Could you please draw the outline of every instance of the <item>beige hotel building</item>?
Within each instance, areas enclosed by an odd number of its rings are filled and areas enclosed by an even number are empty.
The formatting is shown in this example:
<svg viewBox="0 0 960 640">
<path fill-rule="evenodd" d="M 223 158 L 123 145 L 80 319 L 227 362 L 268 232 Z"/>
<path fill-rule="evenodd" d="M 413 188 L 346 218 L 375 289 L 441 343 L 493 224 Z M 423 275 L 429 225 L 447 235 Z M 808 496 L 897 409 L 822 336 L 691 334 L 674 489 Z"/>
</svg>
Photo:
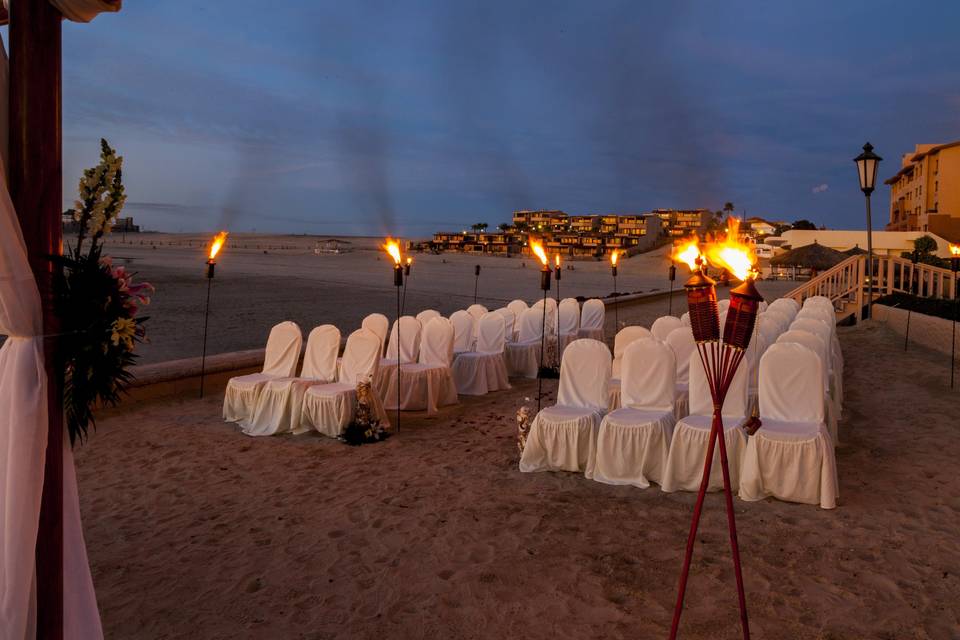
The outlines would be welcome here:
<svg viewBox="0 0 960 640">
<path fill-rule="evenodd" d="M 903 155 L 900 170 L 884 182 L 891 187 L 890 216 L 886 231 L 917 231 L 933 233 L 953 242 L 960 242 L 960 140 L 943 144 L 917 144 L 914 151 Z"/>
</svg>

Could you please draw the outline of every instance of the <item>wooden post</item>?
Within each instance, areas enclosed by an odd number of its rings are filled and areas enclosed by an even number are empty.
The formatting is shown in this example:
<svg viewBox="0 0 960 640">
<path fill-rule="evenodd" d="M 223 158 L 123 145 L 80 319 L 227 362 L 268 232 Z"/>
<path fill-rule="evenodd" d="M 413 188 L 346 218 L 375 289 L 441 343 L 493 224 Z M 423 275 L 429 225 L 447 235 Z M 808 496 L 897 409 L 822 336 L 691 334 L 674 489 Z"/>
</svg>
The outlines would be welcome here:
<svg viewBox="0 0 960 640">
<path fill-rule="evenodd" d="M 62 253 L 61 219 L 62 199 L 61 134 L 61 15 L 47 0 L 13 1 L 9 11 L 10 71 L 10 155 L 10 191 L 23 233 L 30 263 L 39 288 L 43 313 L 43 333 L 48 336 L 57 333 L 58 322 L 53 309 L 53 266 L 48 256 Z M 62 376 L 55 365 L 56 341 L 47 337 L 43 343 L 48 385 L 48 439 L 36 554 L 37 584 L 37 638 L 59 640 L 63 632 L 63 478 L 62 474 L 63 440 Z"/>
</svg>

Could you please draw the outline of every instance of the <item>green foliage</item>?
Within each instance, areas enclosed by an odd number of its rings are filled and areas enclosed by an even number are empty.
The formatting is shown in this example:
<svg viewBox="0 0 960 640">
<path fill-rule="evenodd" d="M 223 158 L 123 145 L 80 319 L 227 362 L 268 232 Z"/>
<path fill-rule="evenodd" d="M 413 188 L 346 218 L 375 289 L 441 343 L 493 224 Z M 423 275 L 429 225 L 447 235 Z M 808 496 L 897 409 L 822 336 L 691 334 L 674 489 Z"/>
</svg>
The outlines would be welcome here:
<svg viewBox="0 0 960 640">
<path fill-rule="evenodd" d="M 808 220 L 804 219 L 796 220 L 792 225 L 792 229 L 803 230 L 817 230 L 818 228 L 815 224 Z"/>
<path fill-rule="evenodd" d="M 921 255 L 928 254 L 932 254 L 936 252 L 938 248 L 936 240 L 927 235 L 917 238 L 913 241 L 915 250 Z"/>
</svg>

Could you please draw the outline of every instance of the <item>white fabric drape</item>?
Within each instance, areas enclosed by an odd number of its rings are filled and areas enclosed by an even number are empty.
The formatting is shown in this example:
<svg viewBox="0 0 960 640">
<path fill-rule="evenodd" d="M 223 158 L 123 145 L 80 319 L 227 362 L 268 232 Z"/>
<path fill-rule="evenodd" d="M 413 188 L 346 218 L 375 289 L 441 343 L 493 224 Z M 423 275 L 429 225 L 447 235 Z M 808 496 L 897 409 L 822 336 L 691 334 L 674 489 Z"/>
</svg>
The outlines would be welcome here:
<svg viewBox="0 0 960 640">
<path fill-rule="evenodd" d="M 419 362 L 402 364 L 398 372 L 396 365 L 383 367 L 378 379 L 378 391 L 387 410 L 399 408 L 403 410 L 425 410 L 430 414 L 435 414 L 439 408 L 457 403 L 457 391 L 450 367 L 453 357 L 454 328 L 450 320 L 439 317 L 429 321 L 423 330 L 419 353 Z M 396 383 L 399 374 L 400 384 Z"/>
<path fill-rule="evenodd" d="M 652 325 L 650 330 L 654 337 L 660 341 L 665 342 L 670 332 L 683 326 L 682 320 L 674 316 L 664 316 L 656 319 Z"/>
<path fill-rule="evenodd" d="M 579 337 L 600 340 L 604 340 L 605 305 L 602 300 L 596 299 L 591 299 L 584 302 L 581 311 Z"/>
<path fill-rule="evenodd" d="M 248 428 L 256 409 L 256 404 L 261 390 L 267 382 L 280 378 L 289 378 L 295 375 L 302 344 L 302 334 L 298 325 L 290 321 L 285 321 L 273 326 L 267 340 L 264 364 L 261 372 L 235 377 L 229 380 L 225 391 L 222 415 L 225 421 L 239 423 L 241 427 Z"/>
<path fill-rule="evenodd" d="M 380 352 L 381 356 L 383 355 L 386 343 L 388 331 L 390 326 L 388 318 L 382 314 L 376 313 L 371 313 L 362 320 L 361 328 L 366 329 L 372 332 L 377 336 L 381 343 Z"/>
<path fill-rule="evenodd" d="M 475 318 L 465 310 L 459 310 L 450 315 L 450 320 L 454 328 L 454 349 L 455 353 L 467 352 L 472 350 L 473 342 Z"/>
</svg>

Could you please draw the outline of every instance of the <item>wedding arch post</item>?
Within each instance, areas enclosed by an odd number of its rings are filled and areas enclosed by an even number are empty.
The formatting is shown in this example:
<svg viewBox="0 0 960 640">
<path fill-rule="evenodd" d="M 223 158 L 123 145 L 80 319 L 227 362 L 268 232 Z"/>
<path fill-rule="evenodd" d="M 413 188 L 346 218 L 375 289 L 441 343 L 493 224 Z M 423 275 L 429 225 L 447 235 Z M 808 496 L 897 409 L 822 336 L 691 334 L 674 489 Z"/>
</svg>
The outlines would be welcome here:
<svg viewBox="0 0 960 640">
<path fill-rule="evenodd" d="M 38 285 L 42 305 L 45 369 L 48 382 L 48 432 L 40 516 L 36 546 L 37 638 L 59 640 L 63 632 L 63 435 L 62 373 L 56 365 L 58 321 L 54 308 L 53 280 L 54 266 L 49 257 L 62 254 L 61 212 L 62 206 L 61 121 L 61 14 L 48 1 L 13 1 L 9 10 L 9 176 L 10 192 L 23 234 L 29 261 Z"/>
</svg>

